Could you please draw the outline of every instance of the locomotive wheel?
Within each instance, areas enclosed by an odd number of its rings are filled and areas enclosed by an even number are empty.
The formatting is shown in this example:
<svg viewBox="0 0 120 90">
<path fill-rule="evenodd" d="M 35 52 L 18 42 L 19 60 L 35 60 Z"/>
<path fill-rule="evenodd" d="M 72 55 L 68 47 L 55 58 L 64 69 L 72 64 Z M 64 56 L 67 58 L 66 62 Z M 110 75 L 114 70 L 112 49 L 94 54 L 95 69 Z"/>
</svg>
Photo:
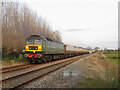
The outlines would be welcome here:
<svg viewBox="0 0 120 90">
<path fill-rule="evenodd" d="M 53 61 L 52 60 L 51 56 L 48 56 L 47 58 L 47 62 Z"/>
<path fill-rule="evenodd" d="M 33 61 L 30 61 L 30 64 L 33 64 Z"/>
<path fill-rule="evenodd" d="M 44 63 L 43 62 L 42 59 L 38 60 L 39 65 L 40 64 Z"/>
<path fill-rule="evenodd" d="M 46 63 L 47 62 L 45 57 L 43 57 L 42 60 L 43 63 Z"/>
<path fill-rule="evenodd" d="M 39 64 L 39 61 L 35 61 L 35 64 Z"/>
</svg>

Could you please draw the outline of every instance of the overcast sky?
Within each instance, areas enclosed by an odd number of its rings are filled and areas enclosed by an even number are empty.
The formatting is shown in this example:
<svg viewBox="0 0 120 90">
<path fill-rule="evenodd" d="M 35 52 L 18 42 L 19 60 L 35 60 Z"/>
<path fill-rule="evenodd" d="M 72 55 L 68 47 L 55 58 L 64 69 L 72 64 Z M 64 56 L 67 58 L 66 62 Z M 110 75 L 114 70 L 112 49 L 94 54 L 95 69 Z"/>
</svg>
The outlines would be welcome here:
<svg viewBox="0 0 120 90">
<path fill-rule="evenodd" d="M 118 46 L 118 0 L 28 0 L 28 1 L 26 0 L 27 5 L 39 15 L 45 18 L 51 26 L 54 31 L 58 30 L 61 34 L 63 42 L 64 43 L 73 45 L 77 45 L 83 47 L 92 46 L 90 47 L 95 47 L 97 46 L 103 48 L 117 48 Z"/>
</svg>

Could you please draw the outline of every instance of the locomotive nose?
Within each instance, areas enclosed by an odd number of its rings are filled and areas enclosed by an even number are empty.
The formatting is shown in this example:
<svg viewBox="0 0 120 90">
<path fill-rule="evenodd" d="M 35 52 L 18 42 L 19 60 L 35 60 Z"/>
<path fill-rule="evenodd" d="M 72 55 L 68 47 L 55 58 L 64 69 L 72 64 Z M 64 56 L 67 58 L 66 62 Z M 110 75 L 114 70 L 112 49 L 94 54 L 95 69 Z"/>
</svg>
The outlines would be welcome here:
<svg viewBox="0 0 120 90">
<path fill-rule="evenodd" d="M 29 46 L 29 50 L 38 50 L 38 46 Z"/>
</svg>

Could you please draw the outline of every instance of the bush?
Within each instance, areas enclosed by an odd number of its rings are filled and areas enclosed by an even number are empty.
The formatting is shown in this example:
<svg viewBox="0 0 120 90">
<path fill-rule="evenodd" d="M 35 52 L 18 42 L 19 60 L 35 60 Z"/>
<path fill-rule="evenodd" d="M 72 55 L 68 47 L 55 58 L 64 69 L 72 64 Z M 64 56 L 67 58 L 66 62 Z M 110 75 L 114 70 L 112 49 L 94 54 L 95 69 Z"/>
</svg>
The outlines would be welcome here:
<svg viewBox="0 0 120 90">
<path fill-rule="evenodd" d="M 13 51 L 11 53 L 7 54 L 5 53 L 7 53 L 7 49 L 5 48 L 3 48 L 2 51 L 3 51 L 2 54 L 2 60 L 5 61 L 12 61 L 10 60 L 20 61 L 25 59 L 21 52 L 17 52 Z"/>
</svg>

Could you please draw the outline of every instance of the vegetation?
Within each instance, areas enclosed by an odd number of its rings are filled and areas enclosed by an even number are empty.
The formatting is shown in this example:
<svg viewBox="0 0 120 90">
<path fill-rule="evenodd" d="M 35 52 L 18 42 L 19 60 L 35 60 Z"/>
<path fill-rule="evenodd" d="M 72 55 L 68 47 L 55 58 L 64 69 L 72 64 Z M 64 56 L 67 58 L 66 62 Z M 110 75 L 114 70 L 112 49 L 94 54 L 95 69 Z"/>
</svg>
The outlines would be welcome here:
<svg viewBox="0 0 120 90">
<path fill-rule="evenodd" d="M 110 75 L 106 75 L 106 77 L 108 77 L 108 78 L 107 78 L 105 80 L 98 76 L 94 76 L 94 78 L 86 78 L 86 79 L 84 79 L 84 81 L 82 83 L 80 83 L 82 85 L 83 88 L 118 88 L 118 79 L 117 78 L 112 79 L 111 77 L 109 77 Z M 110 78 L 110 79 L 109 79 Z"/>
<path fill-rule="evenodd" d="M 117 64 L 120 62 L 118 61 L 120 57 L 119 56 L 118 51 L 112 51 L 108 53 L 104 53 L 104 55 L 108 58 L 109 58 L 112 63 Z"/>
<path fill-rule="evenodd" d="M 2 55 L 2 60 L 5 61 L 10 62 L 11 60 L 20 61 L 24 61 L 25 59 L 22 54 L 21 52 L 17 52 L 13 51 L 11 53 L 7 54 L 6 55 L 7 51 L 6 48 L 3 48 L 2 52 L 3 50 Z"/>
<path fill-rule="evenodd" d="M 61 37 L 59 32 L 57 31 L 53 32 L 52 29 L 49 24 L 43 17 L 39 16 L 35 13 L 25 4 L 17 2 L 2 2 L 2 41 L 0 37 L 0 41 L 2 42 L 2 47 L 1 49 L 0 47 L 0 52 L 2 52 L 2 60 L 5 61 L 9 61 L 13 60 L 18 61 L 24 60 L 24 57 L 22 55 L 22 50 L 24 50 L 25 43 L 25 39 L 31 35 L 36 34 L 40 35 L 44 35 L 56 40 L 61 41 Z M 1 47 L 1 44 L 0 45 Z"/>
<path fill-rule="evenodd" d="M 25 39 L 31 35 L 36 34 L 48 36 L 52 38 L 53 39 L 57 40 L 61 40 L 60 36 L 58 32 L 57 33 L 52 31 L 52 29 L 45 19 L 39 16 L 30 9 L 28 8 L 26 4 L 24 4 L 16 2 L 2 2 L 2 47 L 7 49 L 8 53 L 5 54 L 7 54 L 13 51 L 18 51 L 16 52 L 23 50 L 24 48 L 25 43 Z"/>
<path fill-rule="evenodd" d="M 118 64 L 118 62 L 119 64 L 118 59 L 111 59 L 111 62 L 115 64 Z"/>
<path fill-rule="evenodd" d="M 3 63 L 2 61 L 2 67 L 8 67 L 12 66 L 17 65 L 28 63 L 23 55 L 23 53 L 19 52 L 12 51 L 11 53 L 7 54 L 5 53 L 7 53 L 7 49 L 3 48 L 2 52 L 3 50 L 2 55 L 2 59 Z"/>
<path fill-rule="evenodd" d="M 110 57 L 118 57 L 118 52 L 116 51 L 112 51 L 114 52 L 106 53 L 105 52 L 105 56 Z"/>
<path fill-rule="evenodd" d="M 84 88 L 118 88 L 118 77 L 120 78 L 118 75 L 118 66 L 114 64 L 113 64 L 108 60 L 104 57 L 103 58 L 102 54 L 98 53 L 99 54 L 94 54 L 94 55 L 93 57 L 88 59 L 89 61 L 90 59 L 90 65 L 88 65 L 92 67 L 88 67 L 89 71 L 87 72 L 86 73 L 84 77 L 85 77 L 83 81 L 78 83 L 80 84 L 78 85 L 80 85 Z"/>
</svg>

